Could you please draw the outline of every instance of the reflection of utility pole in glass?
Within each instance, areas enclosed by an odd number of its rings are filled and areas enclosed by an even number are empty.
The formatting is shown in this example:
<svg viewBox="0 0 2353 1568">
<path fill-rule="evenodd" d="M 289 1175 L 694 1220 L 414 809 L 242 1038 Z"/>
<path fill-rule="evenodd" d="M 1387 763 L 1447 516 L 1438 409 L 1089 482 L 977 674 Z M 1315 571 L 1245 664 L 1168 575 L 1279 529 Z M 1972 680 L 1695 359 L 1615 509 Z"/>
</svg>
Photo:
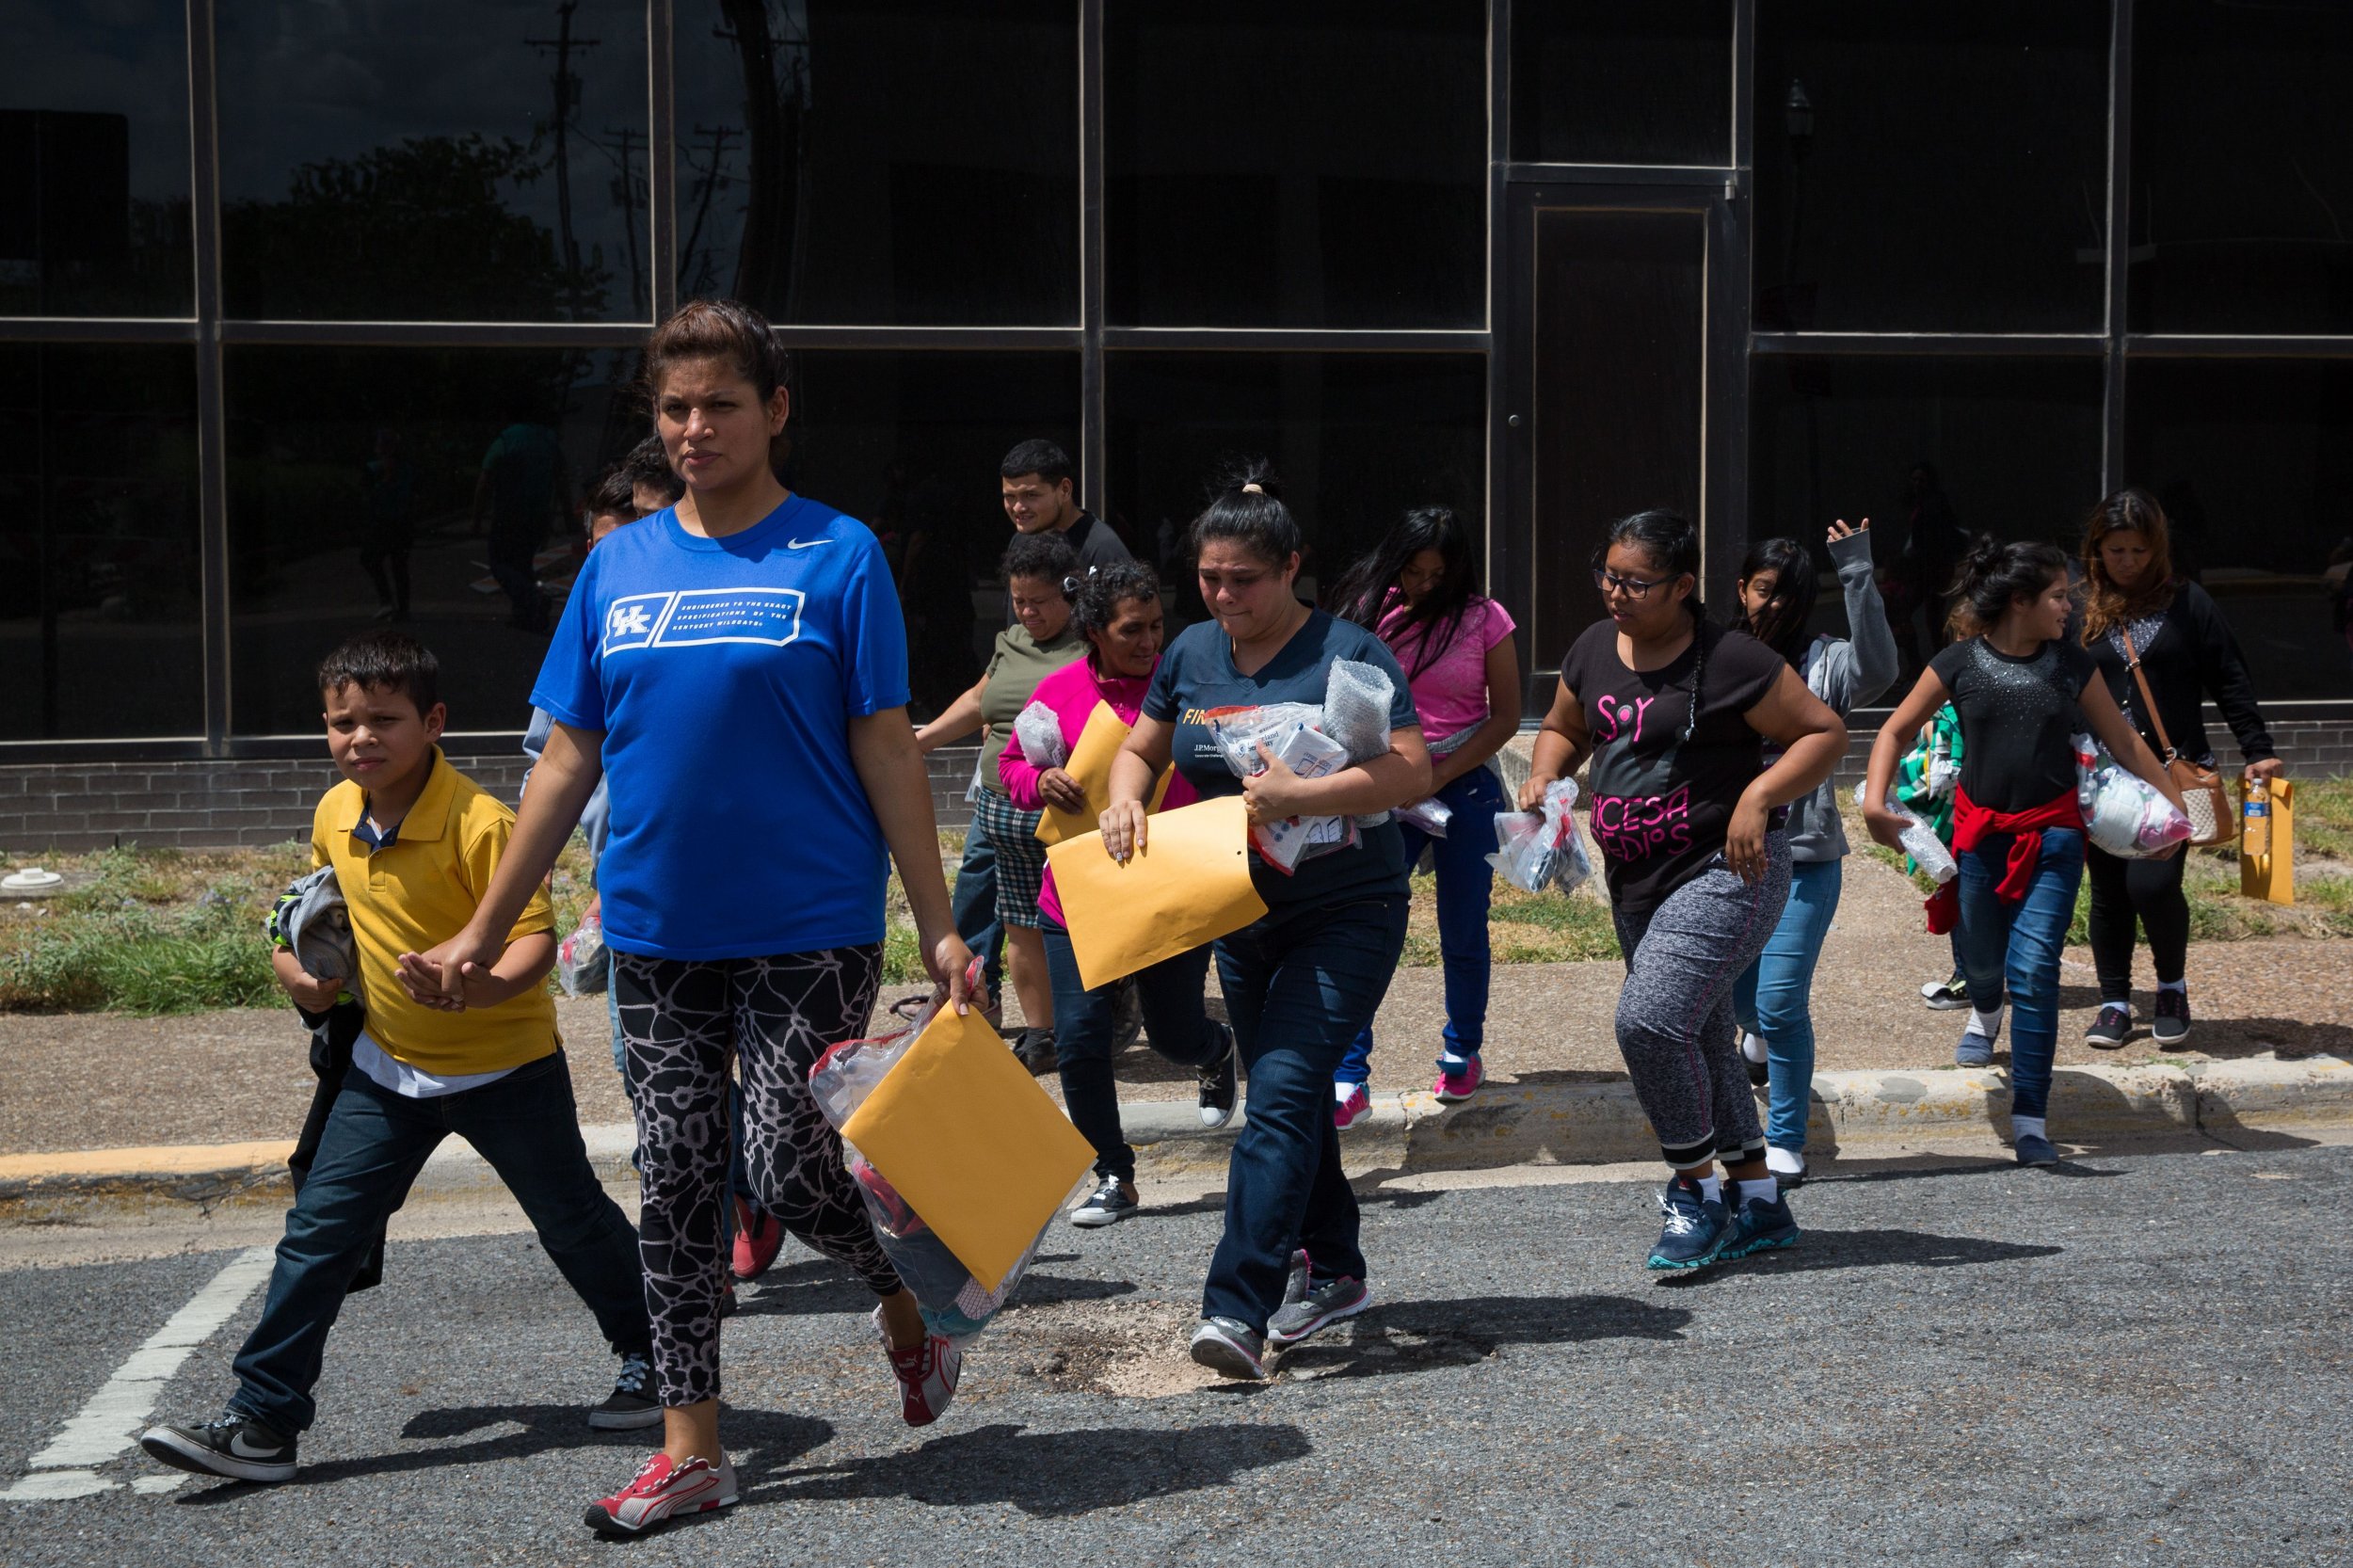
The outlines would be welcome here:
<svg viewBox="0 0 2353 1568">
<path fill-rule="evenodd" d="M 645 280 L 638 243 L 641 187 L 636 176 L 633 160 L 639 130 L 635 126 L 625 125 L 606 131 L 616 142 L 619 171 L 610 187 L 615 204 L 621 211 L 631 275 L 631 300 L 633 313 L 642 314 L 648 310 Z"/>
<path fill-rule="evenodd" d="M 1792 78 L 1785 104 L 1785 125 L 1791 160 L 1791 195 L 1784 256 L 1782 296 L 1786 329 L 1801 329 L 1813 324 L 1813 286 L 1806 285 L 1802 299 L 1797 280 L 1804 188 L 1804 168 L 1814 142 L 1814 107 L 1800 79 Z M 1802 513 L 1794 529 L 1799 537 L 1811 539 L 1821 512 L 1821 472 L 1817 390 L 1809 375 L 1798 385 L 1806 424 L 1807 482 Z"/>
<path fill-rule="evenodd" d="M 728 141 L 741 136 L 739 128 L 724 124 L 707 127 L 697 123 L 694 135 L 711 138 L 706 164 L 696 165 L 690 150 L 687 162 L 698 173 L 696 215 L 680 254 L 680 283 L 681 294 L 690 298 L 705 295 L 712 286 L 710 256 L 696 254 L 715 193 L 722 186 L 732 183 L 726 172 Z"/>
<path fill-rule="evenodd" d="M 772 32 L 768 0 L 720 0 L 725 23 L 713 35 L 736 46 L 744 76 L 747 201 L 732 295 L 762 309 L 774 319 L 790 319 L 797 301 L 793 282 L 799 262 L 805 146 L 802 124 L 808 102 L 808 41 L 806 29 Z"/>
<path fill-rule="evenodd" d="M 600 40 L 573 38 L 570 25 L 578 0 L 562 0 L 557 8 L 559 26 L 556 39 L 526 39 L 525 43 L 542 53 L 553 52 L 556 67 L 551 78 L 555 114 L 552 123 L 560 249 L 567 274 L 574 321 L 585 315 L 579 249 L 571 220 L 568 135 L 569 122 L 581 101 L 582 78 L 570 69 L 571 54 L 598 46 Z"/>
</svg>

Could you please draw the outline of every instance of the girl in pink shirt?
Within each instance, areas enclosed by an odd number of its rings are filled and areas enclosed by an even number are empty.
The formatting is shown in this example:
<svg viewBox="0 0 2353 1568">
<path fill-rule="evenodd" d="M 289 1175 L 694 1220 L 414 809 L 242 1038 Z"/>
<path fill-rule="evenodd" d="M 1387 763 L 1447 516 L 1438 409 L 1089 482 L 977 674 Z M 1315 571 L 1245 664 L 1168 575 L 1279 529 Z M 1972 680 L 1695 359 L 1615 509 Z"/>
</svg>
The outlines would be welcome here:
<svg viewBox="0 0 2353 1568">
<path fill-rule="evenodd" d="M 1134 1151 L 1124 1140 L 1112 1068 L 1114 985 L 1087 989 L 1081 981 L 1049 866 L 1038 902 L 1056 1019 L 1060 1079 L 1070 1119 L 1096 1148 L 1098 1187 L 1070 1216 L 1080 1228 L 1109 1225 L 1138 1211 Z M 1055 713 L 1065 747 L 1075 746 L 1096 709 L 1107 703 L 1119 719 L 1132 726 L 1159 660 L 1164 634 L 1158 577 L 1147 565 L 1125 561 L 1099 568 L 1083 582 L 1073 606 L 1074 621 L 1089 643 L 1087 655 L 1045 678 L 1032 696 Z M 1162 1057 L 1196 1072 L 1201 1122 L 1214 1128 L 1231 1117 L 1239 1089 L 1232 1031 L 1207 1016 L 1203 990 L 1211 950 L 1206 945 L 1133 975 L 1150 1044 Z M 1082 808 L 1084 792 L 1065 770 L 1032 766 L 1017 744 L 1007 746 L 1000 761 L 1000 776 L 1015 807 L 1024 810 Z M 1170 781 L 1163 809 L 1192 803 L 1196 793 L 1179 774 Z"/>
<path fill-rule="evenodd" d="M 1453 509 L 1433 505 L 1413 511 L 1343 581 L 1336 597 L 1336 614 L 1375 631 L 1404 668 L 1433 765 L 1433 796 L 1453 812 L 1444 836 L 1435 838 L 1408 823 L 1401 823 L 1409 867 L 1417 863 L 1426 845 L 1433 849 L 1447 1017 L 1434 1093 L 1443 1102 L 1468 1100 L 1482 1080 L 1481 1055 L 1490 984 L 1489 912 L 1493 873 L 1484 857 L 1495 848 L 1494 818 L 1510 808 L 1489 761 L 1518 730 L 1522 679 L 1511 616 L 1481 591 L 1473 540 Z M 1343 1130 L 1369 1108 L 1368 1081 L 1372 1035 L 1369 1027 L 1359 1034 L 1335 1074 L 1335 1121 Z"/>
</svg>

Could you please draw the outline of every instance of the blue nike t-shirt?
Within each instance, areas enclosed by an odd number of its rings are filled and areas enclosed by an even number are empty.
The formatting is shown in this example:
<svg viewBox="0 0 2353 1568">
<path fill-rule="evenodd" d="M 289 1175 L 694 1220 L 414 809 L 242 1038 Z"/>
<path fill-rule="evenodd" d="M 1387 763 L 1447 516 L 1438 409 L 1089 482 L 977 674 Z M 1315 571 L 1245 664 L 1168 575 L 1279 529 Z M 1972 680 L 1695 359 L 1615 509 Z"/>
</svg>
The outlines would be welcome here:
<svg viewBox="0 0 2353 1568">
<path fill-rule="evenodd" d="M 1242 793 L 1243 785 L 1225 760 L 1209 718 L 1219 710 L 1287 702 L 1322 704 L 1334 660 L 1348 660 L 1380 666 L 1394 683 L 1388 721 L 1392 729 L 1415 727 L 1418 722 L 1406 678 L 1389 648 L 1372 632 L 1317 609 L 1266 665 L 1245 676 L 1233 664 L 1231 637 L 1213 620 L 1190 625 L 1168 645 L 1141 705 L 1144 713 L 1174 726 L 1173 763 L 1203 798 Z M 1363 830 L 1359 845 L 1312 856 L 1288 874 L 1251 855 L 1250 867 L 1256 890 L 1271 905 L 1404 895 L 1409 891 L 1401 834 L 1392 821 Z"/>
<path fill-rule="evenodd" d="M 795 494 L 753 528 L 717 540 L 689 534 L 669 508 L 603 539 L 580 571 L 530 700 L 564 724 L 600 732 L 613 823 L 598 874 L 606 940 L 621 952 L 680 960 L 710 960 L 810 952 L 884 939 L 887 846 L 849 751 L 848 720 L 907 703 L 907 655 L 903 619 L 890 572 L 872 531 L 838 511 Z"/>
</svg>

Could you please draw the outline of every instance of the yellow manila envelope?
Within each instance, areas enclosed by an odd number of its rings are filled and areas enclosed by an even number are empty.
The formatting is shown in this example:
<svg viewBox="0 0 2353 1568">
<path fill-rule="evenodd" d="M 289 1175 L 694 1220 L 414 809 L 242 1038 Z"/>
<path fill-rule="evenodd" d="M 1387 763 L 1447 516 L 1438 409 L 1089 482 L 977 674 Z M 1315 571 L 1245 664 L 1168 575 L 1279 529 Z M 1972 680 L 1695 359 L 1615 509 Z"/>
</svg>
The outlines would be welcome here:
<svg viewBox="0 0 2353 1568">
<path fill-rule="evenodd" d="M 841 1130 L 985 1289 L 996 1290 L 1096 1159 L 1094 1150 L 978 1011 L 960 1016 L 943 1007 Z"/>
<path fill-rule="evenodd" d="M 1108 808 L 1110 774 L 1112 761 L 1130 733 L 1130 727 L 1119 719 L 1108 702 L 1097 701 L 1064 769 L 1086 793 L 1086 807 L 1082 812 L 1067 812 L 1048 805 L 1045 808 L 1033 836 L 1049 846 L 1096 830 L 1102 811 Z M 1173 776 L 1173 769 L 1163 771 L 1146 809 L 1158 809 Z"/>
<path fill-rule="evenodd" d="M 1149 817 L 1146 847 L 1123 865 L 1107 856 L 1098 831 L 1051 846 L 1048 853 L 1083 984 L 1092 989 L 1236 931 L 1268 913 L 1251 882 L 1245 807 L 1241 796 L 1213 798 Z"/>
</svg>

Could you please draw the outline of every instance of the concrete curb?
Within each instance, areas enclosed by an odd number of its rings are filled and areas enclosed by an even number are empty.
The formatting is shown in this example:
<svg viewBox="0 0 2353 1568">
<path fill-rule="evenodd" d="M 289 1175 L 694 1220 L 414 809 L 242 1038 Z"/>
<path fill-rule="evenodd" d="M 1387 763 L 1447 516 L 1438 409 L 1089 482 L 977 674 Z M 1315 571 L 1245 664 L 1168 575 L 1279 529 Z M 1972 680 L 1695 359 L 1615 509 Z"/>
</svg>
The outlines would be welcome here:
<svg viewBox="0 0 2353 1568">
<path fill-rule="evenodd" d="M 2331 1057 L 2057 1070 L 2049 1118 L 2061 1145 L 2104 1152 L 2198 1138 L 2246 1148 L 2295 1146 L 2318 1130 L 2353 1128 L 2353 1063 Z M 1624 1079 L 1555 1082 L 1490 1084 L 1469 1104 L 1447 1108 L 1424 1092 L 1382 1096 L 1342 1141 L 1350 1171 L 1407 1174 L 1655 1160 L 1657 1141 Z M 207 1208 L 237 1202 L 284 1202 L 286 1142 L 0 1157 L 0 1220 L 28 1221 L 81 1205 L 168 1200 Z M 1849 1159 L 2006 1141 L 2010 1094 L 2006 1075 L 1996 1070 L 1835 1071 L 1817 1074 L 1809 1155 Z M 1221 1178 L 1246 1110 L 1225 1129 L 1204 1130 L 1191 1103 L 1127 1103 L 1122 1116 L 1145 1181 Z M 412 1199 L 489 1196 L 503 1191 L 495 1174 L 460 1140 L 440 1147 L 412 1187 Z M 590 1160 L 609 1186 L 633 1185 L 633 1128 L 615 1123 L 582 1129 Z"/>
</svg>

